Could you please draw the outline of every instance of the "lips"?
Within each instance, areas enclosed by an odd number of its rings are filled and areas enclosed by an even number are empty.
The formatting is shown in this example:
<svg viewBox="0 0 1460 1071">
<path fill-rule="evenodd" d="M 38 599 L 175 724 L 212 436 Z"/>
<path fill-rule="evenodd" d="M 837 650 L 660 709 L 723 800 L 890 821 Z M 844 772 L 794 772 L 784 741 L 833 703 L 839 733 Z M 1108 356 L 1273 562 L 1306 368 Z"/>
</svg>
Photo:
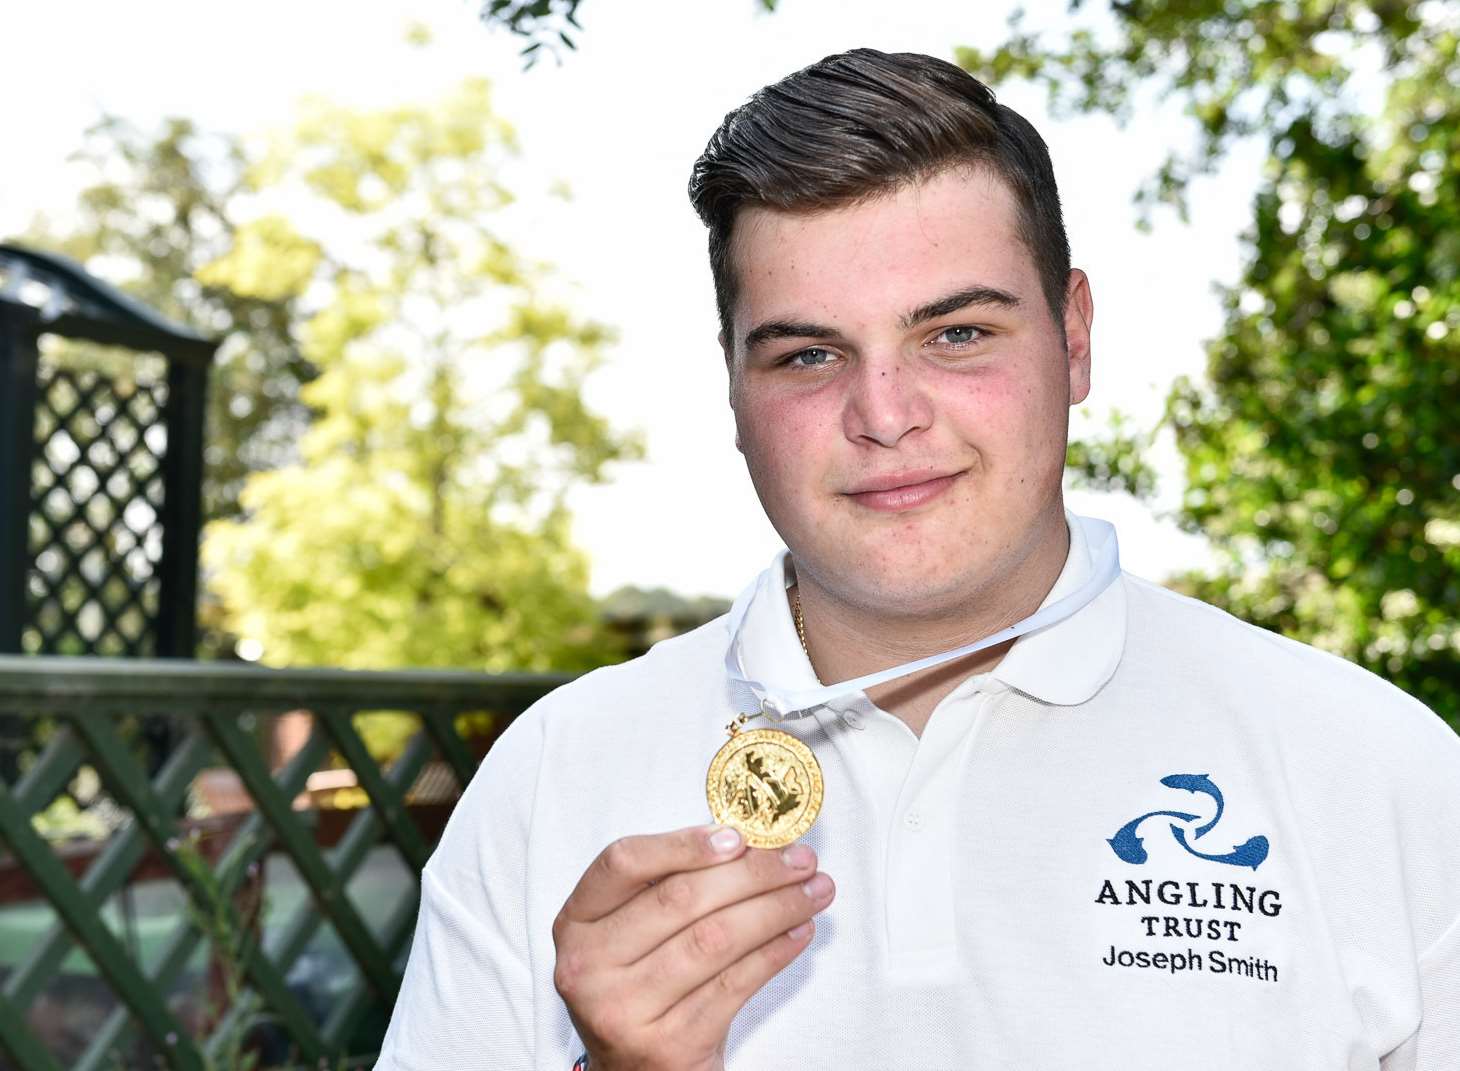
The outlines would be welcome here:
<svg viewBox="0 0 1460 1071">
<path fill-rule="evenodd" d="M 933 469 L 919 469 L 885 474 L 864 479 L 853 486 L 844 493 L 855 495 L 863 493 L 887 491 L 912 486 L 959 474 Z"/>
<path fill-rule="evenodd" d="M 900 511 L 915 508 L 933 500 L 945 492 L 964 473 L 958 472 L 941 474 L 935 471 L 919 471 L 887 474 L 861 481 L 844 494 L 859 505 L 881 511 Z"/>
</svg>

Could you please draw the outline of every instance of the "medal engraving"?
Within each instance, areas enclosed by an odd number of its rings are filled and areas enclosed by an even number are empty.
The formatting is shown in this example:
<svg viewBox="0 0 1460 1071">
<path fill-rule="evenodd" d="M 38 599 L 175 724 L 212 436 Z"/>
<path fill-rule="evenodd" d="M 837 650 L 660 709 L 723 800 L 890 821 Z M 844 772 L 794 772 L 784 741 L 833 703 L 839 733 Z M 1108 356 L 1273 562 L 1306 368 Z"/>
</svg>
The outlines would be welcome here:
<svg viewBox="0 0 1460 1071">
<path fill-rule="evenodd" d="M 823 793 L 822 772 L 810 748 L 797 738 L 779 729 L 736 731 L 714 756 L 707 775 L 706 794 L 715 821 L 738 829 L 751 847 L 774 848 L 789 844 L 809 830 L 821 808 Z"/>
</svg>

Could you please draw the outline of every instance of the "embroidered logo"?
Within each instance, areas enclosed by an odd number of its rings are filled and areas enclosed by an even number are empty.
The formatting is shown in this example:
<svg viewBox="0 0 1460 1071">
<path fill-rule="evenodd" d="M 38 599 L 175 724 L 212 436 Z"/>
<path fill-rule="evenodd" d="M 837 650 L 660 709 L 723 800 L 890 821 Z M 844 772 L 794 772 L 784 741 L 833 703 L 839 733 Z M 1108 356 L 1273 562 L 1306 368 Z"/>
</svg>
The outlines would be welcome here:
<svg viewBox="0 0 1460 1071">
<path fill-rule="evenodd" d="M 1187 840 L 1187 829 L 1173 822 L 1169 827 L 1178 844 L 1192 855 L 1209 861 L 1237 866 L 1251 867 L 1255 871 L 1268 856 L 1269 842 L 1265 836 L 1255 835 L 1226 853 L 1210 854 L 1198 850 Z M 1154 817 L 1163 816 L 1189 823 L 1201 821 L 1198 815 L 1172 810 L 1157 810 L 1143 814 L 1124 825 L 1108 841 L 1117 857 L 1128 863 L 1145 864 L 1148 854 L 1137 831 L 1142 822 Z M 1172 774 L 1160 779 L 1165 787 L 1209 795 L 1216 803 L 1216 813 L 1211 819 L 1192 832 L 1192 840 L 1199 840 L 1216 826 L 1224 810 L 1223 794 L 1206 774 Z"/>
</svg>

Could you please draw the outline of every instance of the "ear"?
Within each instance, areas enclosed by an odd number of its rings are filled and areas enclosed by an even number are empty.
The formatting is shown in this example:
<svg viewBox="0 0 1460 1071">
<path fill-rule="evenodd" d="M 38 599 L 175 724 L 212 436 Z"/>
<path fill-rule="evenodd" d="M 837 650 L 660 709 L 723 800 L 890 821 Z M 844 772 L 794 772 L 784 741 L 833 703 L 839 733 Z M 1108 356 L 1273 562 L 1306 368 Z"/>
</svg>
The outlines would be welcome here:
<svg viewBox="0 0 1460 1071">
<path fill-rule="evenodd" d="M 1072 406 L 1085 400 L 1089 393 L 1091 382 L 1091 326 L 1093 322 L 1093 300 L 1087 275 L 1082 269 L 1071 269 L 1067 282 L 1064 323 L 1070 382 L 1070 402 Z"/>
</svg>

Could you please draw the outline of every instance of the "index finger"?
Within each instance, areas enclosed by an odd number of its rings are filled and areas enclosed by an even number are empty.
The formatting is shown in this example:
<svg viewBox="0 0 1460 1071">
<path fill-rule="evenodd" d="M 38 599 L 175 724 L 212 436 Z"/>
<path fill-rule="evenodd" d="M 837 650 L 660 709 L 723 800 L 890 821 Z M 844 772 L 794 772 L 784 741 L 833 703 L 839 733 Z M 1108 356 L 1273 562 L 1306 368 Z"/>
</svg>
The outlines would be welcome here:
<svg viewBox="0 0 1460 1071">
<path fill-rule="evenodd" d="M 691 827 L 667 833 L 624 837 L 611 843 L 592 862 L 563 906 L 562 917 L 572 922 L 594 922 L 613 912 L 646 887 L 674 873 L 701 869 L 734 859 L 746 849 L 743 838 L 733 827 L 712 825 Z"/>
</svg>

